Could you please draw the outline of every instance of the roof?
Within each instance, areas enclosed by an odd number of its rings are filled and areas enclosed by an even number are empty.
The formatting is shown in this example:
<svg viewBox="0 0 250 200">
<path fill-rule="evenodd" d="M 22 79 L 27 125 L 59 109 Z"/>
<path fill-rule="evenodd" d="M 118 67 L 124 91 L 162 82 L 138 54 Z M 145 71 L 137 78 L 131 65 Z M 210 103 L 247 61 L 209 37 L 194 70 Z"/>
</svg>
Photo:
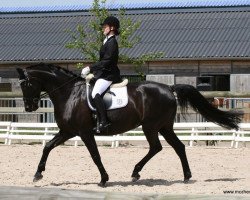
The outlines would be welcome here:
<svg viewBox="0 0 250 200">
<path fill-rule="evenodd" d="M 219 11 L 217 10 L 197 10 L 194 12 L 171 12 L 166 10 L 160 13 L 158 9 L 154 12 L 132 12 L 128 14 L 132 19 L 141 21 L 141 28 L 134 33 L 142 38 L 141 42 L 132 49 L 121 49 L 120 52 L 134 57 L 151 52 L 164 52 L 163 60 L 176 59 L 209 59 L 207 58 L 217 59 L 221 58 L 226 59 L 234 59 L 239 58 L 246 59 L 250 59 L 250 9 L 228 11 L 228 10 Z M 91 17 L 86 13 L 74 13 L 58 13 L 15 15 L 0 15 L 0 62 L 33 61 L 39 61 L 52 60 L 56 61 L 69 60 L 81 60 L 85 58 L 78 51 L 65 48 L 65 44 L 71 39 L 69 34 L 64 30 L 69 29 L 74 30 L 78 23 L 87 24 Z"/>
<path fill-rule="evenodd" d="M 250 6 L 250 0 L 152 0 L 107 0 L 105 6 L 109 9 L 118 9 L 122 7 L 126 9 L 131 9 L 168 8 L 177 8 L 198 7 L 221 7 L 244 6 Z M 57 0 L 42 0 L 44 1 L 36 0 L 21 0 L 23 1 L 17 0 L 2 0 L 1 3 L 0 12 L 39 12 L 62 11 L 66 11 L 89 10 L 91 7 L 93 1 L 73 0 L 63 0 L 65 1 Z"/>
</svg>

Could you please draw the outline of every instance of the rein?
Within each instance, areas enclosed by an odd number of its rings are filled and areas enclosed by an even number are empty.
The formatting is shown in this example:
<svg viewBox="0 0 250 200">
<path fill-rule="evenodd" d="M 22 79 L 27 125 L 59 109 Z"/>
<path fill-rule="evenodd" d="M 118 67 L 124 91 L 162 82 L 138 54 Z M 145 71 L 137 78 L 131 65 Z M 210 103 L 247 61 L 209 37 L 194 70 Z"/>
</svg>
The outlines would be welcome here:
<svg viewBox="0 0 250 200">
<path fill-rule="evenodd" d="M 36 100 L 34 101 L 38 101 L 45 97 L 61 88 L 66 85 L 80 77 L 81 76 L 77 76 L 73 78 L 63 84 L 49 92 L 46 92 L 39 96 L 41 97 L 33 99 L 33 101 Z M 40 82 L 39 78 L 34 77 L 30 77 L 27 72 L 28 71 L 24 70 L 24 75 L 26 76 L 25 79 L 19 81 L 20 85 L 23 82 L 27 81 L 29 85 L 30 78 L 36 79 Z M 84 83 L 86 83 L 86 79 L 84 79 Z M 83 84 L 78 84 L 80 85 L 73 86 L 75 87 Z"/>
<path fill-rule="evenodd" d="M 75 77 L 66 82 L 53 90 L 49 92 L 46 92 L 41 95 L 40 96 L 39 100 L 40 100 L 45 97 L 59 89 L 68 84 L 74 80 L 80 77 L 77 77 L 79 76 Z M 79 86 L 80 85 L 77 85 L 73 87 Z"/>
</svg>

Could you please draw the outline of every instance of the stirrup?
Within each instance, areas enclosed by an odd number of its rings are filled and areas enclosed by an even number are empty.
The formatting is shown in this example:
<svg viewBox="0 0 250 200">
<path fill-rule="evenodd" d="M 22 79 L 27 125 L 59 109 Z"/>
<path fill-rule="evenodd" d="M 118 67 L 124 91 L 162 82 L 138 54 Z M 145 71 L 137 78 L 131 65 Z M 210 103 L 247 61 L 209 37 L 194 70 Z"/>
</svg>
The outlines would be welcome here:
<svg viewBox="0 0 250 200">
<path fill-rule="evenodd" d="M 98 123 L 97 122 L 97 126 L 92 129 L 97 133 L 99 133 L 106 130 L 111 124 L 110 122 L 107 122 L 103 125 L 101 122 L 100 124 Z"/>
<path fill-rule="evenodd" d="M 110 122 L 107 122 L 103 124 L 101 122 L 99 126 L 100 129 L 104 129 L 108 128 L 111 124 Z"/>
<path fill-rule="evenodd" d="M 100 133 L 100 129 L 99 126 L 97 126 L 93 128 L 93 132 L 94 131 L 99 134 Z"/>
</svg>

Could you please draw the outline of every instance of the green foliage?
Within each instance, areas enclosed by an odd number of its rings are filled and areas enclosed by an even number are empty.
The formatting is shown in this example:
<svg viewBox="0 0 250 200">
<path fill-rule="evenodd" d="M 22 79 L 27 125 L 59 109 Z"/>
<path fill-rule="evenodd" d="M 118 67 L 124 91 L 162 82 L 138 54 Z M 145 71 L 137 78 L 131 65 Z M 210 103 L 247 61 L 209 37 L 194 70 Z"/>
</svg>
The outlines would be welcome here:
<svg viewBox="0 0 250 200">
<path fill-rule="evenodd" d="M 111 15 L 107 8 L 105 6 L 106 0 L 93 0 L 91 11 L 91 18 L 90 22 L 88 26 L 78 25 L 76 31 L 67 30 L 71 36 L 72 40 L 66 44 L 67 48 L 80 50 L 84 56 L 86 60 L 93 62 L 98 61 L 99 57 L 99 50 L 104 38 L 102 31 L 102 27 L 100 25 L 104 20 L 107 16 Z M 141 22 L 137 21 L 133 21 L 126 15 L 126 11 L 123 9 L 118 9 L 117 16 L 120 21 L 120 33 L 118 41 L 120 49 L 125 48 L 132 48 L 141 41 L 141 38 L 135 34 L 136 30 L 141 26 Z M 126 55 L 120 54 L 119 57 L 119 62 L 124 63 L 132 64 L 134 66 L 134 70 L 139 74 L 143 76 L 142 65 L 149 61 L 162 57 L 163 53 L 159 52 L 155 53 L 151 52 L 152 53 L 144 54 L 135 58 Z M 84 64 L 79 63 L 77 68 L 82 68 Z"/>
</svg>

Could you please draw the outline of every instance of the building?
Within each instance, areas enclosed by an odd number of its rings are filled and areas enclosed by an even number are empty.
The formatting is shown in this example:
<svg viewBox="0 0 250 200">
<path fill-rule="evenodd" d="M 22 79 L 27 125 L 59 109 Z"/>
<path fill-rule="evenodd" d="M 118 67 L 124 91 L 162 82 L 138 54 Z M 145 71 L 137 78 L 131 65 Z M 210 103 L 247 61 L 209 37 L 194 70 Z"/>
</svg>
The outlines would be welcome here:
<svg viewBox="0 0 250 200">
<path fill-rule="evenodd" d="M 202 2 L 197 0 L 189 1 L 155 1 L 150 4 L 148 0 L 137 4 L 130 0 L 125 1 L 121 0 L 108 5 L 115 12 L 121 5 L 127 9 L 127 15 L 136 21 L 141 20 L 141 26 L 135 34 L 142 38 L 141 42 L 132 49 L 124 49 L 120 51 L 134 57 L 151 52 L 164 52 L 163 57 L 155 61 L 150 61 L 142 68 L 148 79 L 162 81 L 169 84 L 180 83 L 186 83 L 196 86 L 201 90 L 221 90 L 250 92 L 250 2 L 245 0 L 207 1 Z M 15 70 L 17 66 L 25 67 L 34 63 L 43 62 L 56 63 L 69 69 L 76 70 L 75 64 L 86 60 L 79 52 L 65 48 L 65 44 L 71 39 L 69 34 L 64 30 L 68 29 L 75 30 L 78 23 L 87 24 L 91 17 L 88 11 L 89 5 L 79 5 L 74 6 L 38 7 L 3 7 L 0 12 L 0 82 L 4 83 L 16 80 L 17 76 Z M 132 66 L 121 63 L 120 68 L 124 75 L 131 75 L 135 74 Z"/>
</svg>

